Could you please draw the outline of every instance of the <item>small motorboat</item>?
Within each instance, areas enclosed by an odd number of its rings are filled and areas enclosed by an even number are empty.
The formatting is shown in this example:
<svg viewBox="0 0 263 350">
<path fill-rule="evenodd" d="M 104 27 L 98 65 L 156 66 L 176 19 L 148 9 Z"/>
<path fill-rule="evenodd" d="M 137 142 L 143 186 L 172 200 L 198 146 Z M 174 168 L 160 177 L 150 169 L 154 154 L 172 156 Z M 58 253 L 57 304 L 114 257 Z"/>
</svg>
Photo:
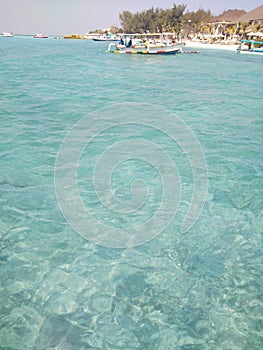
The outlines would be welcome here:
<svg viewBox="0 0 263 350">
<path fill-rule="evenodd" d="M 120 37 L 115 35 L 111 35 L 107 34 L 108 35 L 102 35 L 97 37 L 93 37 L 92 40 L 95 41 L 101 41 L 105 42 L 106 41 L 110 42 L 119 41 L 120 39 Z"/>
<path fill-rule="evenodd" d="M 12 33 L 6 32 L 2 32 L 2 37 L 14 37 L 14 34 Z"/>
<path fill-rule="evenodd" d="M 48 36 L 46 35 L 41 34 L 37 34 L 32 37 L 34 38 L 48 38 Z"/>
</svg>

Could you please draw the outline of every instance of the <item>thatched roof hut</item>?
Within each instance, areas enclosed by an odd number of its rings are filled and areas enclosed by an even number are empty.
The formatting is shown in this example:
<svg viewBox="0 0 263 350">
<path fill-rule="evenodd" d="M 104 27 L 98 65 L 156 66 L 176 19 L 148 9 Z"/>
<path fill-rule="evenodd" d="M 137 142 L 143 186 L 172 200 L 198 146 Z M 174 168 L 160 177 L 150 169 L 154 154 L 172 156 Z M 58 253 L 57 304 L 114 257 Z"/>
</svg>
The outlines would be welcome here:
<svg viewBox="0 0 263 350">
<path fill-rule="evenodd" d="M 235 22 L 248 23 L 248 24 L 252 23 L 257 24 L 263 24 L 263 4 L 255 9 L 237 18 Z"/>
<path fill-rule="evenodd" d="M 235 23 L 238 18 L 246 14 L 247 13 L 243 10 L 242 10 L 232 9 L 234 10 L 229 10 L 225 11 L 220 15 L 215 17 L 213 20 L 213 22 L 222 22 Z"/>
</svg>

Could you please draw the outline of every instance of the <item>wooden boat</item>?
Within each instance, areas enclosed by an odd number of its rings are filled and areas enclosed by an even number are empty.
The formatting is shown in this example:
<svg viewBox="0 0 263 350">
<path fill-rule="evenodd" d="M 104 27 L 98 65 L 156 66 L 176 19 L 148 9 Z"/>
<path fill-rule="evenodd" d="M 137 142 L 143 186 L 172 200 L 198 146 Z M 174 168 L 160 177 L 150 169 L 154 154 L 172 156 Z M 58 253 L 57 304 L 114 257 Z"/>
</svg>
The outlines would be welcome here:
<svg viewBox="0 0 263 350">
<path fill-rule="evenodd" d="M 239 47 L 237 49 L 237 53 L 244 54 L 258 54 L 263 56 L 263 41 L 247 40 L 241 40 L 240 43 Z"/>
<path fill-rule="evenodd" d="M 174 54 L 182 52 L 182 45 L 167 38 L 165 39 L 163 34 L 126 34 L 122 36 L 120 40 L 117 44 L 111 43 L 108 47 L 108 52 L 118 53 L 133 54 Z"/>
</svg>

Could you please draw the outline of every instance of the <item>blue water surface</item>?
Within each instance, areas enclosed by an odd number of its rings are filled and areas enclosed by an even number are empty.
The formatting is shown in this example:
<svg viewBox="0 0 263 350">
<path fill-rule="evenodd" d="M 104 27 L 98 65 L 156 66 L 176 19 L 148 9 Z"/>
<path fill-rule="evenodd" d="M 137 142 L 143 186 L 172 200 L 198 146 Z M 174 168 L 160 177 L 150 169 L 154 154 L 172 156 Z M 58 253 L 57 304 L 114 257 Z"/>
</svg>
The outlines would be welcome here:
<svg viewBox="0 0 263 350">
<path fill-rule="evenodd" d="M 106 52 L 108 44 L 87 40 L 58 40 L 15 37 L 0 39 L 0 138 L 0 265 L 0 350 L 23 349 L 74 349 L 207 350 L 262 350 L 262 209 L 263 170 L 262 166 L 263 104 L 263 58 L 251 55 L 240 55 L 228 50 L 200 49 L 200 54 L 167 56 L 117 55 Z M 183 188 L 181 208 L 171 225 L 153 240 L 135 247 L 117 249 L 98 245 L 75 232 L 64 218 L 59 208 L 54 187 L 54 170 L 58 151 L 65 136 L 77 122 L 102 108 L 129 102 L 157 106 L 180 118 L 190 127 L 204 151 L 208 169 L 208 191 L 203 212 L 191 230 L 183 234 L 179 227 L 190 201 L 193 184 L 190 168 L 178 156 L 177 160 Z M 162 199 L 159 173 L 155 169 L 139 160 L 121 165 L 111 180 L 116 196 L 124 202 L 131 199 L 130 184 L 133 178 L 142 177 L 143 181 L 148 182 L 151 193 L 141 215 L 133 216 L 130 222 L 115 222 L 116 226 L 124 228 L 151 216 Z M 100 220 L 116 220 L 96 199 L 88 165 L 95 165 L 97 156 L 105 151 L 105 143 L 95 141 L 90 153 L 84 151 L 79 172 L 79 191 L 84 203 L 90 206 Z M 157 131 L 141 128 L 141 138 L 147 138 L 177 154 L 180 150 Z M 106 145 L 131 136 L 121 127 L 105 133 Z"/>
</svg>

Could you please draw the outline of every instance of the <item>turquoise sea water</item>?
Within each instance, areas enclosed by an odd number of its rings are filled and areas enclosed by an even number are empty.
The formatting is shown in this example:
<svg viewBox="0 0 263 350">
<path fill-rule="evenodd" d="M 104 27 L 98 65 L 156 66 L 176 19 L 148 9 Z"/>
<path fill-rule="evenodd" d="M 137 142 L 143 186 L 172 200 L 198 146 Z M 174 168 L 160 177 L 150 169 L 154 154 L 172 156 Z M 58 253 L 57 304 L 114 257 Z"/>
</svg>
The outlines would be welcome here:
<svg viewBox="0 0 263 350">
<path fill-rule="evenodd" d="M 202 49 L 198 55 L 155 56 L 117 55 L 106 53 L 107 44 L 88 41 L 42 40 L 16 38 L 0 38 L 0 83 L 1 87 L 0 120 L 0 265 L 0 349 L 74 349 L 207 350 L 256 350 L 262 348 L 262 206 L 263 170 L 262 165 L 263 57 L 237 54 L 226 50 Z M 134 179 L 142 179 L 149 187 L 148 199 L 137 215 L 117 216 L 100 203 L 94 192 L 92 170 L 99 156 L 114 143 L 129 139 L 135 143 L 147 139 L 171 154 L 180 175 L 182 194 L 178 211 L 172 223 L 156 237 L 143 244 L 126 248 L 113 248 L 99 245 L 73 230 L 62 214 L 55 192 L 54 175 L 57 155 L 64 138 L 80 120 L 88 120 L 91 126 L 104 107 L 116 111 L 120 117 L 123 103 L 123 122 L 127 120 L 127 102 L 131 114 L 137 105 L 146 104 L 140 116 L 143 123 L 149 110 L 159 108 L 169 114 L 160 113 L 160 127 L 178 117 L 190 128 L 202 147 L 207 163 L 208 188 L 203 211 L 189 232 L 182 233 L 180 227 L 191 199 L 194 181 L 190 166 L 180 148 L 159 130 L 135 125 L 117 125 L 101 134 L 93 140 L 92 147 L 84 150 L 79 163 L 78 176 L 79 192 L 83 202 L 104 223 L 110 222 L 112 227 L 124 229 L 151 217 L 162 201 L 160 173 L 150 164 L 131 156 L 128 162 L 122 163 L 112 177 L 112 186 L 116 196 L 125 204 L 132 196 L 130 185 Z M 159 116 L 153 113 L 154 123 Z M 96 231 L 86 233 L 96 235 Z M 108 165 L 105 161 L 105 173 Z"/>
</svg>

